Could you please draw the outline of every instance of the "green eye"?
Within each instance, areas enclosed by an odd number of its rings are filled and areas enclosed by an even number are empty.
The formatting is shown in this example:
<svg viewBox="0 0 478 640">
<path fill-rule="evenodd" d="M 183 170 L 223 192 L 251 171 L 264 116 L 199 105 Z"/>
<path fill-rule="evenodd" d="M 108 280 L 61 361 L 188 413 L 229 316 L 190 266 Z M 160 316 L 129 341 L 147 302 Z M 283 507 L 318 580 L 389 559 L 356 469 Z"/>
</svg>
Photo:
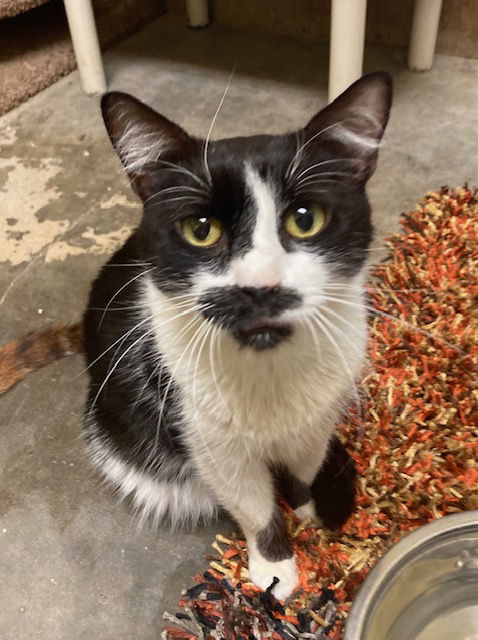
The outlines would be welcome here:
<svg viewBox="0 0 478 640">
<path fill-rule="evenodd" d="M 180 224 L 182 235 L 189 244 L 199 247 L 208 247 L 217 243 L 220 239 L 222 235 L 222 225 L 216 218 L 212 218 L 205 216 L 191 216 L 182 220 Z"/>
<path fill-rule="evenodd" d="M 292 236 L 299 239 L 305 239 L 313 237 L 321 231 L 326 221 L 326 213 L 323 207 L 316 203 L 313 203 L 302 206 L 294 207 L 287 210 L 284 217 L 284 229 Z"/>
</svg>

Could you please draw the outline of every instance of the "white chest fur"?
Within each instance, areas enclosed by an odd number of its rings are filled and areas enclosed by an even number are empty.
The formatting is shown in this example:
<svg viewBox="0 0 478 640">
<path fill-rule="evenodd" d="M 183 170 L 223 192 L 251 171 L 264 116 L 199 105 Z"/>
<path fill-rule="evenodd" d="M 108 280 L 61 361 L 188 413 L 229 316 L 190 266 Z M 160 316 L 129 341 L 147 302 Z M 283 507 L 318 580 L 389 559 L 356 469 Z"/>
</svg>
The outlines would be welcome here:
<svg viewBox="0 0 478 640">
<path fill-rule="evenodd" d="M 363 364 L 366 336 L 365 314 L 356 310 L 361 298 L 358 292 L 356 302 L 336 303 L 335 308 L 353 330 L 335 332 L 331 335 L 315 333 L 305 324 L 297 326 L 290 340 L 271 350 L 259 352 L 241 348 L 229 334 L 206 323 L 196 311 L 181 316 L 150 279 L 144 289 L 144 304 L 152 318 L 157 348 L 181 391 L 183 410 L 192 433 L 208 441 L 219 440 L 229 448 L 240 445 L 253 448 L 257 455 L 271 459 L 294 455 L 295 443 L 300 437 L 300 448 L 320 442 L 325 446 L 341 408 L 351 396 L 354 382 Z"/>
</svg>

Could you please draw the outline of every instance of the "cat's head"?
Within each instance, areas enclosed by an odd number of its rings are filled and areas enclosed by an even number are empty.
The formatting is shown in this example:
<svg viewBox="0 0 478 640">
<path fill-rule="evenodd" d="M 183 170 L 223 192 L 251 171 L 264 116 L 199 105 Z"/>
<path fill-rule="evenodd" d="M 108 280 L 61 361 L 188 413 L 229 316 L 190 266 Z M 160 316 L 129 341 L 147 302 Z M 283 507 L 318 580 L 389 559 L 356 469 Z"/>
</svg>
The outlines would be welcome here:
<svg viewBox="0 0 478 640">
<path fill-rule="evenodd" d="M 213 141 L 191 137 L 180 127 L 127 94 L 115 92 L 104 95 L 102 108 L 107 130 L 135 190 L 144 202 L 144 217 L 137 232 L 142 254 L 139 258 L 152 263 L 155 285 L 165 294 L 200 304 L 204 316 L 233 335 L 240 344 L 257 350 L 273 348 L 292 335 L 298 323 L 312 319 L 336 286 L 354 286 L 362 273 L 372 235 L 369 206 L 364 185 L 375 170 L 379 143 L 389 116 L 392 90 L 390 77 L 384 73 L 374 73 L 363 77 L 316 115 L 301 130 L 283 135 L 261 135 Z"/>
</svg>

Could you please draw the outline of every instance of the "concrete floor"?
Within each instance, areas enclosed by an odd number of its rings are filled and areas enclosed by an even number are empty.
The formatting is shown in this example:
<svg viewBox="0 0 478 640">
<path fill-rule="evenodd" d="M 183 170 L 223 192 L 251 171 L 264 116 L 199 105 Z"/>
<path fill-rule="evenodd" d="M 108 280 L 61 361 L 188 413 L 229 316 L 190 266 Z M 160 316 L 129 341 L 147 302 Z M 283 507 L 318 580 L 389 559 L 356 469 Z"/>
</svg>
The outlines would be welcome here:
<svg viewBox="0 0 478 640">
<path fill-rule="evenodd" d="M 159 637 L 164 609 L 172 610 L 182 587 L 191 583 L 191 576 L 205 564 L 204 559 L 215 531 L 232 527 L 226 521 L 193 533 L 175 534 L 137 529 L 126 506 L 118 503 L 88 465 L 79 434 L 86 383 L 81 356 L 62 361 L 32 375 L 0 400 L 0 639 L 5 640 L 92 640 L 153 640 Z M 28 330 L 79 320 L 90 283 L 98 269 L 139 218 L 139 208 L 103 130 L 97 100 L 83 95 L 75 72 L 0 120 L 0 343 Z M 105 59 L 110 87 L 131 92 L 151 104 L 195 134 L 205 135 L 235 61 L 238 68 L 214 131 L 216 136 L 287 130 L 302 124 L 326 101 L 326 45 L 268 35 L 216 29 L 191 31 L 167 15 L 107 53 Z M 395 104 L 378 171 L 370 186 L 377 228 L 377 248 L 384 234 L 395 228 L 400 211 L 414 207 L 415 200 L 431 188 L 478 181 L 478 61 L 438 56 L 432 72 L 414 75 L 404 67 L 402 51 L 369 47 L 366 54 L 365 70 L 386 69 L 393 74 L 396 85 Z"/>
</svg>

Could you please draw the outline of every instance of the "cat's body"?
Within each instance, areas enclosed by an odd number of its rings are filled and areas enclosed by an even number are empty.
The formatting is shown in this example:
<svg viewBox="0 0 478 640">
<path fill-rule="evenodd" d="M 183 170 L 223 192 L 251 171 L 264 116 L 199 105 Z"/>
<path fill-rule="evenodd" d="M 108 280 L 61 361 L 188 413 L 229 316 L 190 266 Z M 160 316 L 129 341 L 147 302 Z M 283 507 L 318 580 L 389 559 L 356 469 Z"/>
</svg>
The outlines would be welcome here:
<svg viewBox="0 0 478 640">
<path fill-rule="evenodd" d="M 220 354 L 199 334 L 194 352 L 186 351 L 187 344 L 198 328 L 195 324 L 184 330 L 191 318 L 188 312 L 175 319 L 178 312 L 153 284 L 146 267 L 124 267 L 130 259 L 129 242 L 105 267 L 93 289 L 86 318 L 86 349 L 90 363 L 99 358 L 92 366 L 98 381 L 90 390 L 91 405 L 108 374 L 115 368 L 102 391 L 104 401 L 95 405 L 108 407 L 100 428 L 95 422 L 95 411 L 87 413 L 86 433 L 101 469 L 125 494 L 130 492 L 141 515 L 159 521 L 165 519 L 174 524 L 197 524 L 198 520 L 210 517 L 216 511 L 217 499 L 205 486 L 191 461 L 196 456 L 208 467 L 217 458 L 224 461 L 228 470 L 219 480 L 223 490 L 235 490 L 234 477 L 230 475 L 233 462 L 250 458 L 272 465 L 284 464 L 291 468 L 303 465 L 306 451 L 312 452 L 314 472 L 322 460 L 340 414 L 353 397 L 353 380 L 358 376 L 363 362 L 366 336 L 366 323 L 361 279 L 343 303 L 335 302 L 331 308 L 353 326 L 351 333 L 335 336 L 335 344 L 324 344 L 319 360 L 309 328 L 305 325 L 281 345 L 253 357 L 227 335 L 223 337 Z M 167 483 L 167 490 L 146 488 L 147 500 L 140 496 L 145 488 L 137 471 L 145 469 L 143 477 Z M 101 321 L 104 310 L 114 293 L 131 280 L 111 305 Z M 345 365 L 337 354 L 336 348 L 348 356 Z M 130 352 L 117 364 L 118 359 L 131 347 Z M 121 476 L 130 476 L 126 487 Z M 351 304 L 361 305 L 361 314 Z M 113 348 L 103 356 L 98 357 L 113 344 Z M 178 477 L 180 490 L 173 487 Z M 161 403 L 169 385 L 165 404 Z"/>
<path fill-rule="evenodd" d="M 102 105 L 108 131 L 135 189 L 145 203 L 145 213 L 139 228 L 103 269 L 94 284 L 84 322 L 86 351 L 91 381 L 84 431 L 95 463 L 123 496 L 129 496 L 142 516 L 175 524 L 205 520 L 224 507 L 239 523 L 247 537 L 251 577 L 260 587 L 267 588 L 275 575 L 280 581 L 273 591 L 281 599 L 290 593 L 296 584 L 295 561 L 275 499 L 279 490 L 301 516 L 321 517 L 329 526 L 343 523 L 353 506 L 354 467 L 333 432 L 338 418 L 351 399 L 365 357 L 366 317 L 362 288 L 366 253 L 371 237 L 370 211 L 363 186 L 375 167 L 378 144 L 388 117 L 391 81 L 383 74 L 372 74 L 356 84 L 309 123 L 299 135 L 263 136 L 204 143 L 189 137 L 181 129 L 125 94 L 107 94 Z"/>
</svg>

